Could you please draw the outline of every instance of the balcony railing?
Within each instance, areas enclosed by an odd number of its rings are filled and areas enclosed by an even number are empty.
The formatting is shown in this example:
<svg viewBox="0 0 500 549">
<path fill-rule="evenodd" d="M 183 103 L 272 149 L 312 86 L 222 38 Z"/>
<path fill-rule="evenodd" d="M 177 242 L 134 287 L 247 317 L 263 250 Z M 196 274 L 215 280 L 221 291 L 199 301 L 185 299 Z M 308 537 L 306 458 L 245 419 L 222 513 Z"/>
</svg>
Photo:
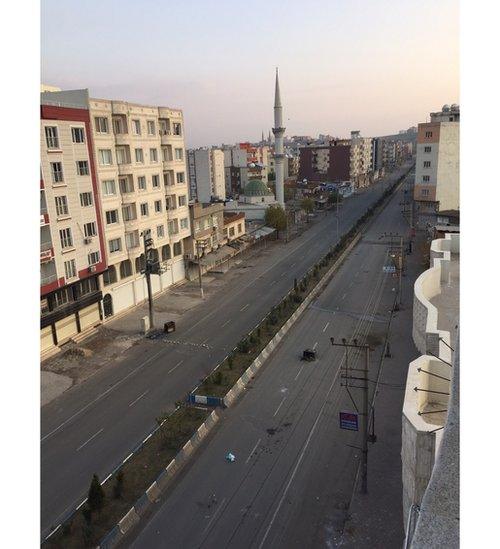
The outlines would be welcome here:
<svg viewBox="0 0 500 549">
<path fill-rule="evenodd" d="M 54 254 L 51 246 L 50 248 L 45 250 L 41 249 L 40 254 L 40 260 L 42 263 L 50 261 L 54 258 Z"/>
<path fill-rule="evenodd" d="M 53 274 L 45 277 L 41 277 L 40 282 L 40 286 L 44 286 L 53 282 L 57 280 L 57 274 Z"/>
</svg>

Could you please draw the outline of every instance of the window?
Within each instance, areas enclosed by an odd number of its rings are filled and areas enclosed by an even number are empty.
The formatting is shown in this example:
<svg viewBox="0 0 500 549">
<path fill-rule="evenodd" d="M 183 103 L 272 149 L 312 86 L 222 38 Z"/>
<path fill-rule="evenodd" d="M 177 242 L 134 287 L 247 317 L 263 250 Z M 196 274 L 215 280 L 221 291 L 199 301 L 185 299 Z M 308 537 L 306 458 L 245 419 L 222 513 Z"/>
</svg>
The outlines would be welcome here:
<svg viewBox="0 0 500 549">
<path fill-rule="evenodd" d="M 87 278 L 80 281 L 76 287 L 77 288 L 78 296 L 81 296 L 89 294 L 93 292 L 98 291 L 98 286 L 96 278 Z"/>
<path fill-rule="evenodd" d="M 181 148 L 176 148 L 175 151 L 175 159 L 178 160 L 183 160 L 183 149 Z"/>
<path fill-rule="evenodd" d="M 65 196 L 58 196 L 60 197 L 55 197 L 55 203 L 57 216 L 67 216 L 68 214 L 68 210 L 67 197 Z"/>
<path fill-rule="evenodd" d="M 121 118 L 115 118 L 114 120 L 113 118 L 113 123 L 114 133 L 118 135 L 126 133 L 125 131 L 124 133 L 124 126 L 123 122 Z"/>
<path fill-rule="evenodd" d="M 117 282 L 117 277 L 116 270 L 115 266 L 109 266 L 107 271 L 103 273 L 103 280 L 104 286 L 106 286 L 114 283 Z"/>
<path fill-rule="evenodd" d="M 235 232 L 235 231 L 234 227 L 230 227 L 229 230 L 229 236 L 232 237 L 234 236 Z"/>
<path fill-rule="evenodd" d="M 171 258 L 171 254 L 170 247 L 169 245 L 163 245 L 161 251 L 162 257 L 162 261 L 165 261 Z"/>
<path fill-rule="evenodd" d="M 422 189 L 421 192 L 421 196 L 429 196 L 429 189 Z"/>
<path fill-rule="evenodd" d="M 148 119 L 147 124 L 148 135 L 155 135 L 155 122 Z"/>
<path fill-rule="evenodd" d="M 125 221 L 131 221 L 136 219 L 136 207 L 135 203 L 133 204 L 129 204 L 122 207 L 122 212 L 124 222 Z"/>
<path fill-rule="evenodd" d="M 150 162 L 154 163 L 158 162 L 158 150 L 155 148 L 150 148 Z"/>
<path fill-rule="evenodd" d="M 172 196 L 167 196 L 165 200 L 166 208 L 167 211 L 170 211 L 176 209 L 176 206 L 175 195 L 170 195 Z"/>
<path fill-rule="evenodd" d="M 165 135 L 169 134 L 169 121 L 165 120 L 161 120 L 159 121 L 160 125 L 160 132 L 159 130 L 160 135 Z"/>
<path fill-rule="evenodd" d="M 45 128 L 45 132 L 47 147 L 50 149 L 59 149 L 59 146 L 58 131 L 56 126 L 46 126 Z"/>
<path fill-rule="evenodd" d="M 134 192 L 134 187 L 133 180 L 130 178 L 120 178 L 119 180 L 119 184 L 121 193 L 130 193 Z"/>
<path fill-rule="evenodd" d="M 118 214 L 118 210 L 114 210 L 106 211 L 105 215 L 106 219 L 106 224 L 109 225 L 114 224 L 119 222 Z"/>
<path fill-rule="evenodd" d="M 50 164 L 51 168 L 52 182 L 55 183 L 59 183 L 63 182 L 63 178 L 62 163 L 60 162 L 51 162 Z"/>
<path fill-rule="evenodd" d="M 125 233 L 125 238 L 126 246 L 127 250 L 128 250 L 139 247 L 140 244 L 138 231 L 135 231 L 131 232 Z"/>
<path fill-rule="evenodd" d="M 140 120 L 134 119 L 136 120 L 132 120 L 132 124 L 133 132 L 135 135 L 141 135 L 141 127 Z"/>
<path fill-rule="evenodd" d="M 187 201 L 186 196 L 187 195 L 182 195 L 178 197 L 178 201 L 179 207 L 186 206 Z"/>
<path fill-rule="evenodd" d="M 139 148 L 135 149 L 135 161 L 138 163 L 143 163 L 144 161 L 143 152 L 142 148 Z"/>
<path fill-rule="evenodd" d="M 137 180 L 138 184 L 138 189 L 141 190 L 146 190 L 146 177 L 144 176 L 138 176 Z"/>
<path fill-rule="evenodd" d="M 431 138 L 433 134 L 433 132 L 432 131 L 429 131 L 425 132 L 425 137 L 427 138 Z"/>
<path fill-rule="evenodd" d="M 59 307 L 73 300 L 71 288 L 65 288 L 58 291 L 53 294 L 49 299 L 52 303 L 52 307 L 55 308 Z"/>
<path fill-rule="evenodd" d="M 181 242 L 176 242 L 173 247 L 174 255 L 175 256 L 183 255 L 182 254 L 182 246 Z"/>
<path fill-rule="evenodd" d="M 120 267 L 120 278 L 123 279 L 127 278 L 131 276 L 132 276 L 132 265 L 130 260 L 125 260 L 121 262 Z"/>
<path fill-rule="evenodd" d="M 173 123 L 173 134 L 177 136 L 181 136 L 182 135 L 181 128 L 181 124 L 179 123 Z"/>
<path fill-rule="evenodd" d="M 98 154 L 99 152 L 99 161 L 100 165 L 112 165 L 112 151 L 109 149 L 99 149 Z"/>
<path fill-rule="evenodd" d="M 148 203 L 143 203 L 141 204 L 140 205 L 140 212 L 142 217 L 144 217 L 148 216 Z"/>
<path fill-rule="evenodd" d="M 423 178 L 423 182 L 429 182 L 430 180 L 430 176 L 426 175 L 424 175 Z"/>
<path fill-rule="evenodd" d="M 240 222 L 238 225 L 238 232 L 239 234 L 242 233 L 242 225 Z"/>
<path fill-rule="evenodd" d="M 159 175 L 153 175 L 152 178 L 152 187 L 155 188 L 159 188 L 160 186 L 160 179 Z"/>
<path fill-rule="evenodd" d="M 72 133 L 72 139 L 73 143 L 84 143 L 84 129 L 80 127 L 75 127 L 71 129 Z"/>
<path fill-rule="evenodd" d="M 172 176 L 172 172 L 168 171 L 167 172 L 163 172 L 164 185 L 166 186 L 170 186 L 173 185 Z"/>
<path fill-rule="evenodd" d="M 429 168 L 431 166 L 431 162 L 429 161 L 424 161 L 423 163 L 423 167 L 425 168 Z"/>
<path fill-rule="evenodd" d="M 115 181 L 113 180 L 104 180 L 102 183 L 102 191 L 104 196 L 109 196 L 116 195 L 116 188 Z"/>
<path fill-rule="evenodd" d="M 169 235 L 173 235 L 178 233 L 178 227 L 177 220 L 172 220 L 168 222 L 168 231 Z"/>
<path fill-rule="evenodd" d="M 84 224 L 84 235 L 86 238 L 95 236 L 97 235 L 96 224 L 95 222 L 89 222 Z"/>
<path fill-rule="evenodd" d="M 187 229 L 188 227 L 188 219 L 186 218 L 184 218 L 180 220 L 180 228 L 183 229 Z"/>
<path fill-rule="evenodd" d="M 95 117 L 94 122 L 95 120 L 95 125 L 96 133 L 108 133 L 108 119 L 105 117 Z"/>
<path fill-rule="evenodd" d="M 128 164 L 130 163 L 128 151 L 126 148 L 116 148 L 116 152 L 117 164 L 119 165 Z"/>
<path fill-rule="evenodd" d="M 172 159 L 172 149 L 171 145 L 169 145 L 167 146 L 162 148 L 162 153 L 163 161 L 171 161 Z"/>
<path fill-rule="evenodd" d="M 176 174 L 176 178 L 177 184 L 182 184 L 185 182 L 184 173 L 185 172 L 179 172 Z"/>
<path fill-rule="evenodd" d="M 85 207 L 92 206 L 93 203 L 92 194 L 91 192 L 83 192 L 85 193 L 80 193 L 80 202 L 82 207 Z"/>
<path fill-rule="evenodd" d="M 424 152 L 426 153 L 430 153 L 432 148 L 431 146 L 425 146 L 424 148 Z"/>
<path fill-rule="evenodd" d="M 156 200 L 154 203 L 155 214 L 156 213 L 161 213 L 162 209 L 162 201 L 160 200 Z"/>
<path fill-rule="evenodd" d="M 64 262 L 65 273 L 65 277 L 66 279 L 70 279 L 76 277 L 76 264 L 75 259 L 73 259 L 68 261 Z"/>
<path fill-rule="evenodd" d="M 121 249 L 121 238 L 115 238 L 108 241 L 109 249 L 110 253 L 114 253 L 120 251 Z"/>
<path fill-rule="evenodd" d="M 63 249 L 71 248 L 73 246 L 73 242 L 72 237 L 71 228 L 67 228 L 59 230 L 59 232 L 61 247 Z"/>
<path fill-rule="evenodd" d="M 165 236 L 164 229 L 164 225 L 158 225 L 156 229 L 157 235 L 158 238 L 162 238 Z"/>
<path fill-rule="evenodd" d="M 77 174 L 80 175 L 89 175 L 89 170 L 88 161 L 77 161 L 76 164 Z"/>
<path fill-rule="evenodd" d="M 90 252 L 88 255 L 88 262 L 89 266 L 92 265 L 99 263 L 100 259 L 100 252 L 98 251 L 94 251 L 96 252 Z"/>
</svg>

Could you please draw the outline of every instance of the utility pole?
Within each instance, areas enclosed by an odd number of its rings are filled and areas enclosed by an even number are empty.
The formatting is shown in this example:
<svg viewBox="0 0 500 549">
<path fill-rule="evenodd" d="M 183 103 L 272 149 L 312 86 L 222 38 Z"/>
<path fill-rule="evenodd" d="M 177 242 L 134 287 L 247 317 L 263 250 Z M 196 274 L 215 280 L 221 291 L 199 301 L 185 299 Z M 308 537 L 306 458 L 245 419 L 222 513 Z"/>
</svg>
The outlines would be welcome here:
<svg viewBox="0 0 500 549">
<path fill-rule="evenodd" d="M 204 241 L 196 240 L 197 257 L 198 261 L 198 272 L 199 282 L 200 296 L 203 300 L 204 296 L 204 293 L 202 283 L 202 278 L 201 257 L 201 251 L 205 246 L 205 245 Z"/>
<path fill-rule="evenodd" d="M 368 443 L 369 439 L 374 441 L 374 437 L 370 437 L 368 433 L 369 410 L 369 379 L 370 347 L 366 344 L 358 344 L 357 339 L 353 339 L 353 343 L 347 343 L 347 339 L 343 338 L 341 343 L 336 343 L 334 338 L 330 337 L 331 346 L 337 346 L 344 347 L 346 352 L 346 374 L 341 377 L 346 380 L 346 388 L 349 388 L 348 381 L 362 381 L 363 385 L 359 387 L 350 384 L 350 387 L 358 388 L 363 390 L 363 397 L 361 419 L 362 442 L 361 481 L 361 493 L 367 494 L 367 480 L 368 472 L 367 468 L 368 462 Z M 365 351 L 365 358 L 363 369 L 351 368 L 352 372 L 361 371 L 364 377 L 357 377 L 349 374 L 347 366 L 347 352 L 348 348 L 361 349 Z"/>
<path fill-rule="evenodd" d="M 150 251 L 153 245 L 153 240 L 150 235 L 151 235 L 151 230 L 147 230 L 142 232 L 144 248 L 145 266 L 145 274 L 147 285 L 148 296 L 149 316 L 149 327 L 151 331 L 154 327 L 153 306 L 153 300 L 151 279 L 151 275 L 153 268 L 153 263 Z"/>
</svg>

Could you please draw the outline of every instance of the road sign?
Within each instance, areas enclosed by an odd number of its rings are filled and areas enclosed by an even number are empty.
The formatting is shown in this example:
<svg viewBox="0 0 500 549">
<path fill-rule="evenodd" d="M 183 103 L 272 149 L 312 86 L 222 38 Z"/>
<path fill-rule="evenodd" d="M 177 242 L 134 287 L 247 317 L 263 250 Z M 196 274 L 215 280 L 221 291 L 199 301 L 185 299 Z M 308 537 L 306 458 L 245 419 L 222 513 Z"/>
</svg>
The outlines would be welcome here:
<svg viewBox="0 0 500 549">
<path fill-rule="evenodd" d="M 387 266 L 383 266 L 383 272 L 386 273 L 394 273 L 396 272 L 396 268 L 394 265 L 391 265 Z"/>
<path fill-rule="evenodd" d="M 358 414 L 353 412 L 339 411 L 340 421 L 340 428 L 348 430 L 358 431 Z"/>
</svg>

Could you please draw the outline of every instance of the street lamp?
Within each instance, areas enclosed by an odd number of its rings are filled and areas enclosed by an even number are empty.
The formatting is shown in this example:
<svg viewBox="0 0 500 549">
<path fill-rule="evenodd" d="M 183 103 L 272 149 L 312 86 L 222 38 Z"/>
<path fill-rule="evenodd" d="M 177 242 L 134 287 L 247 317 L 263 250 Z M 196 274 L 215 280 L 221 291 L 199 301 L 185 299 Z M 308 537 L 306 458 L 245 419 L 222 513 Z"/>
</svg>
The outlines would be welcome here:
<svg viewBox="0 0 500 549">
<path fill-rule="evenodd" d="M 204 296 L 204 293 L 202 285 L 202 280 L 201 257 L 201 251 L 206 248 L 207 244 L 206 240 L 196 240 L 196 245 L 198 265 L 199 286 L 200 292 L 200 296 L 203 300 Z"/>
</svg>

